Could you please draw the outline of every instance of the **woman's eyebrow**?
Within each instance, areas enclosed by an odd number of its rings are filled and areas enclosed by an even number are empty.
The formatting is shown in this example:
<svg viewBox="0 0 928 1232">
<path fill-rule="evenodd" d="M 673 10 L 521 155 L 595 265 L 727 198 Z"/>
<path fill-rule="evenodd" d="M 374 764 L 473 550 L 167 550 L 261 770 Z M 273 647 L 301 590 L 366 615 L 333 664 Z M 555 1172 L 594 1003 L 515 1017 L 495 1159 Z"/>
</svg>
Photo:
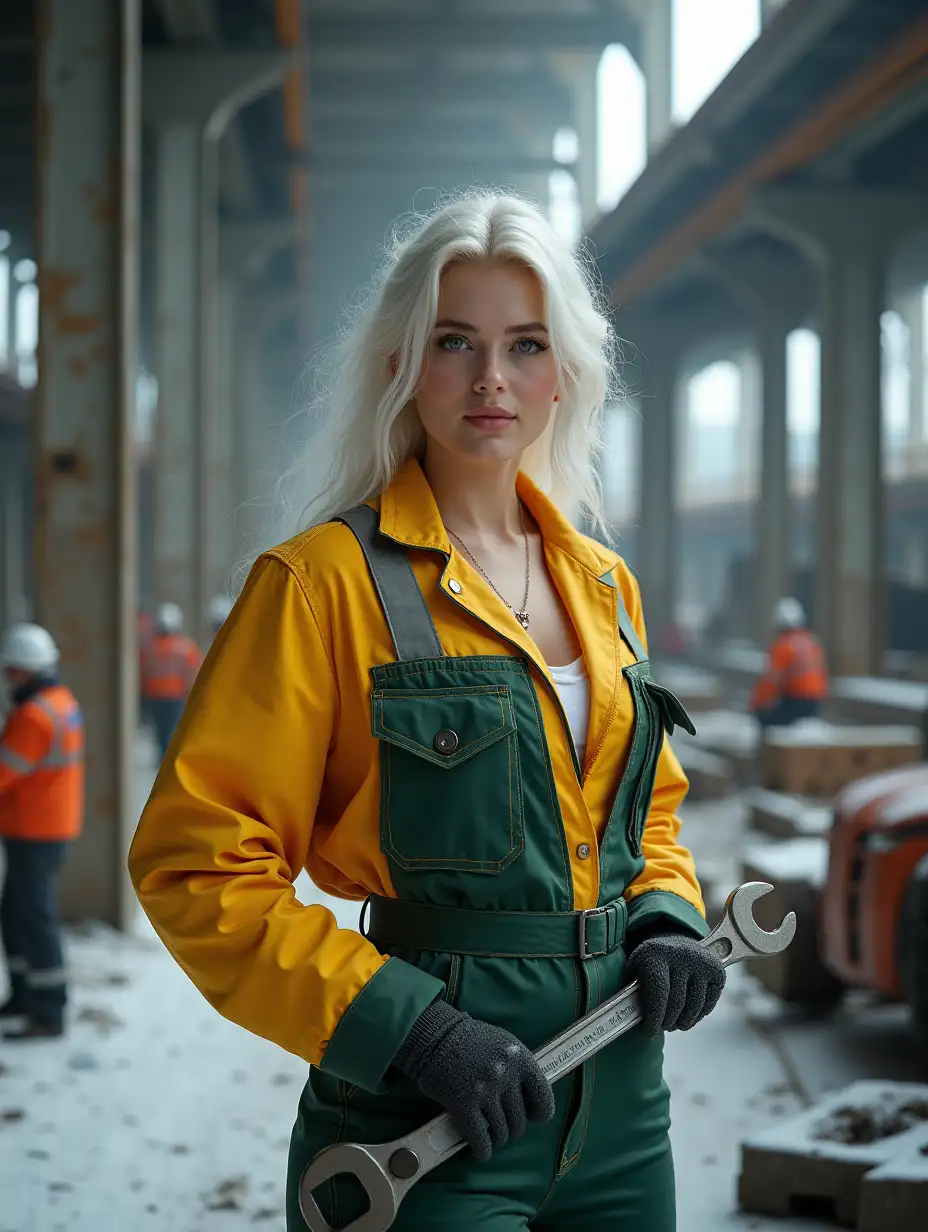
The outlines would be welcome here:
<svg viewBox="0 0 928 1232">
<path fill-rule="evenodd" d="M 544 323 L 536 321 L 513 326 L 506 329 L 506 334 L 511 334 L 542 331 L 547 333 L 548 331 Z"/>
<path fill-rule="evenodd" d="M 480 332 L 476 327 L 466 322 L 449 318 L 444 318 L 437 321 L 434 328 L 451 327 L 474 333 Z"/>
<path fill-rule="evenodd" d="M 466 322 L 449 318 L 444 318 L 437 321 L 434 328 L 457 328 L 468 332 L 479 333 L 479 329 L 475 326 Z M 512 326 L 507 328 L 505 332 L 511 334 L 540 331 L 548 332 L 547 327 L 541 322 L 536 321 Z"/>
</svg>

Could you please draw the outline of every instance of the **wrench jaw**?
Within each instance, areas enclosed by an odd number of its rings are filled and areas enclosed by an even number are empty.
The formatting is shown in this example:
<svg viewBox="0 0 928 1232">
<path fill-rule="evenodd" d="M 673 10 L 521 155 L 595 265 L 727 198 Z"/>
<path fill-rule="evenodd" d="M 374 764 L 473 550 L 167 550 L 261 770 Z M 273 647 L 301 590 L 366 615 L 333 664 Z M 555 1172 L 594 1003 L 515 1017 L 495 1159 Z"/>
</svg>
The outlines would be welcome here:
<svg viewBox="0 0 928 1232">
<path fill-rule="evenodd" d="M 779 953 L 786 949 L 794 938 L 797 924 L 795 912 L 790 910 L 776 929 L 769 931 L 761 928 L 753 918 L 753 904 L 774 890 L 772 884 L 761 882 L 746 882 L 731 892 L 726 902 L 724 916 L 730 919 L 739 938 L 751 955 L 768 956 Z"/>
<path fill-rule="evenodd" d="M 389 1149 L 395 1145 L 375 1146 L 343 1142 L 326 1147 L 317 1153 L 304 1170 L 299 1183 L 299 1204 L 301 1213 L 311 1232 L 337 1232 L 326 1220 L 313 1196 L 313 1192 L 321 1185 L 338 1175 L 351 1174 L 360 1182 L 368 1196 L 370 1207 L 366 1212 L 344 1227 L 340 1232 L 386 1232 L 394 1220 L 401 1200 L 408 1186 L 391 1178 L 388 1171 Z"/>
</svg>

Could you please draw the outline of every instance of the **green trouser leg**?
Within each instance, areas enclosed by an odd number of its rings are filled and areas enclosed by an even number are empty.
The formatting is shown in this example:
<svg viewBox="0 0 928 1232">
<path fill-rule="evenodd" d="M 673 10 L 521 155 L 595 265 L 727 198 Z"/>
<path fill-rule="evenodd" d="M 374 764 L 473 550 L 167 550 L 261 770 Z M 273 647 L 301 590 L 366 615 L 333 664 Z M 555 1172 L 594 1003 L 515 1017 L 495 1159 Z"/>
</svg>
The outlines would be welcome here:
<svg viewBox="0 0 928 1232">
<path fill-rule="evenodd" d="M 606 1047 L 574 1075 L 555 1084 L 557 1111 L 552 1123 L 530 1125 L 524 1137 L 495 1152 L 488 1164 L 477 1163 L 465 1148 L 410 1188 L 392 1228 L 397 1232 L 474 1232 L 512 1232 L 530 1228 L 538 1232 L 595 1232 L 675 1232 L 673 1168 L 669 1142 L 668 1092 L 662 1076 L 663 1040 L 650 1040 L 635 1028 Z M 298 1208 L 297 1189 L 303 1168 L 318 1149 L 337 1141 L 384 1142 L 413 1131 L 438 1111 L 399 1075 L 384 1094 L 373 1095 L 313 1069 L 303 1094 L 291 1144 L 288 1184 L 287 1232 L 307 1232 Z M 343 1177 L 319 1189 L 314 1197 L 331 1226 L 344 1227 L 367 1209 L 364 1195 Z M 620 954 L 583 964 L 594 1003 L 616 991 L 624 958 Z M 522 1009 L 512 1005 L 505 1026 L 518 1029 Z M 481 961 L 481 972 L 487 979 L 498 965 Z M 518 1033 L 537 1046 L 527 1021 Z M 479 1005 L 465 995 L 464 1009 L 479 1014 Z M 467 993 L 468 971 L 462 987 Z"/>
</svg>

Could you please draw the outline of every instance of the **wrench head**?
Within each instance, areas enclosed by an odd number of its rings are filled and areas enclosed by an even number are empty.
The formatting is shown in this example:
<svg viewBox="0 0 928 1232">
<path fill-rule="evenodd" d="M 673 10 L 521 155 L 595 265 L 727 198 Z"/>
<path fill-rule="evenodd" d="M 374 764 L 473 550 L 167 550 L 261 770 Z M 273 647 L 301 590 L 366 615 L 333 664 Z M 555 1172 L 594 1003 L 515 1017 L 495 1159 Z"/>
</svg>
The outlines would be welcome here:
<svg viewBox="0 0 928 1232">
<path fill-rule="evenodd" d="M 394 1221 L 401 1196 L 378 1156 L 382 1149 L 354 1143 L 337 1143 L 322 1149 L 313 1158 L 303 1172 L 299 1186 L 299 1204 L 301 1213 L 311 1232 L 335 1232 L 322 1213 L 313 1196 L 313 1190 L 336 1175 L 351 1173 L 360 1181 L 368 1196 L 370 1208 L 344 1228 L 343 1232 L 385 1232 Z"/>
<path fill-rule="evenodd" d="M 762 882 L 746 882 L 732 891 L 727 898 L 724 913 L 731 921 L 738 934 L 747 947 L 759 955 L 771 955 L 779 953 L 787 948 L 794 938 L 796 929 L 796 916 L 794 911 L 788 912 L 779 926 L 772 931 L 763 930 L 755 921 L 752 910 L 754 903 L 775 889 L 771 884 Z"/>
</svg>

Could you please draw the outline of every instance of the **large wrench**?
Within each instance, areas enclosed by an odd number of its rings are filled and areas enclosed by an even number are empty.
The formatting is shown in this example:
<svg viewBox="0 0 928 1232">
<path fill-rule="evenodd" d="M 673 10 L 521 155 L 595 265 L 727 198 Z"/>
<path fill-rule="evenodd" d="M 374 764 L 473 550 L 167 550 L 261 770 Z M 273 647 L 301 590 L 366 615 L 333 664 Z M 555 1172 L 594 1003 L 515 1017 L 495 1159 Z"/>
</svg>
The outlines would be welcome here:
<svg viewBox="0 0 928 1232">
<path fill-rule="evenodd" d="M 354 1174 L 367 1192 L 371 1208 L 344 1228 L 342 1232 L 386 1232 L 391 1227 L 400 1204 L 413 1184 L 463 1147 L 467 1141 L 458 1134 L 450 1115 L 444 1112 L 411 1134 L 384 1144 L 337 1143 L 318 1151 L 301 1176 L 299 1195 L 300 1211 L 312 1232 L 335 1232 L 312 1197 L 314 1189 L 338 1174 Z M 633 981 L 587 1016 L 577 1022 L 533 1055 L 550 1083 L 557 1081 L 642 1020 L 637 981 Z M 699 944 L 716 954 L 725 966 L 753 957 L 774 955 L 784 950 L 794 938 L 796 926 L 796 914 L 790 910 L 776 931 L 768 932 L 760 928 L 752 916 L 753 903 L 774 889 L 769 883 L 748 881 L 729 893 L 719 925 Z"/>
</svg>

